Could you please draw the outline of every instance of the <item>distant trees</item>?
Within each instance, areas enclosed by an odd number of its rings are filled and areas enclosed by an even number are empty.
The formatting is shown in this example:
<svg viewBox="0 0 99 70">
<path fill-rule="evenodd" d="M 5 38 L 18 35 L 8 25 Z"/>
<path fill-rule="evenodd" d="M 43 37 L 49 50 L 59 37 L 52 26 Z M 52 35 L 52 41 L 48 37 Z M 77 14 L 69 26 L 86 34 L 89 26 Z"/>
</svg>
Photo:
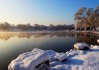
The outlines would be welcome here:
<svg viewBox="0 0 99 70">
<path fill-rule="evenodd" d="M 49 25 L 49 30 L 55 30 L 55 26 L 52 24 Z"/>
<path fill-rule="evenodd" d="M 75 29 L 75 28 L 74 24 L 70 25 L 64 25 L 66 24 L 60 25 L 55 25 L 51 24 L 48 26 L 42 25 L 34 24 L 34 28 L 33 26 L 34 30 L 47 30 L 51 31 L 55 30 L 53 31 L 64 30 L 71 30 Z"/>
<path fill-rule="evenodd" d="M 75 14 L 75 19 L 78 21 L 76 22 L 80 22 L 80 23 L 88 25 L 96 31 L 97 31 L 96 28 L 97 27 L 99 26 L 99 6 L 97 6 L 96 9 L 90 8 L 86 8 L 84 7 L 79 9 Z"/>
<path fill-rule="evenodd" d="M 71 30 L 75 29 L 75 25 L 74 24 L 68 25 L 62 24 L 64 25 L 56 25 L 56 26 L 52 24 L 50 24 L 48 28 L 50 30 L 57 30 L 55 31 L 60 30 Z"/>
<path fill-rule="evenodd" d="M 34 24 L 34 30 L 47 30 L 47 26 L 44 25 Z"/>
<path fill-rule="evenodd" d="M 4 22 L 0 24 L 0 30 L 10 30 L 11 29 L 11 25 L 7 22 Z"/>
<path fill-rule="evenodd" d="M 55 25 L 51 24 L 48 26 L 36 24 L 33 25 L 35 26 L 30 25 L 29 23 L 25 24 L 22 24 L 12 25 L 7 22 L 2 22 L 4 23 L 0 23 L 0 30 L 3 31 L 34 31 L 38 30 L 42 31 L 43 30 L 51 31 L 55 30 L 53 31 L 64 30 L 73 30 L 75 26 L 73 25 L 75 24 L 69 25 L 64 25 L 66 24 L 60 25 Z"/>
<path fill-rule="evenodd" d="M 16 25 L 16 28 L 20 30 L 27 31 L 32 30 L 32 26 L 28 23 L 29 24 L 20 24 Z"/>
</svg>

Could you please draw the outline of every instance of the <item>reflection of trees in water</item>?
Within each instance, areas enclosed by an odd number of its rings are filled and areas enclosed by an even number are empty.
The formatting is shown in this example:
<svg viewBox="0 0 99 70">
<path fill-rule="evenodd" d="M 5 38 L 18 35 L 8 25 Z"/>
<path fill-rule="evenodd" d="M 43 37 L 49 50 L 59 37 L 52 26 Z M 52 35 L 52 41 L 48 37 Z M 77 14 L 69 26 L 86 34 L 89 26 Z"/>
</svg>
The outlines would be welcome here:
<svg viewBox="0 0 99 70">
<path fill-rule="evenodd" d="M 74 33 L 70 33 L 62 32 L 52 32 L 48 33 L 34 33 L 30 35 L 36 38 L 48 36 L 51 37 L 55 36 L 60 37 L 74 37 L 76 35 Z"/>
<path fill-rule="evenodd" d="M 76 35 L 73 33 L 68 32 L 64 32 L 58 33 L 60 32 L 56 32 L 54 33 L 50 33 L 49 36 L 51 37 L 55 36 L 60 37 L 74 37 Z"/>
<path fill-rule="evenodd" d="M 45 37 L 43 36 L 48 36 L 48 33 L 35 33 L 32 35 L 34 38 Z"/>
<path fill-rule="evenodd" d="M 42 37 L 47 36 L 51 37 L 55 36 L 60 37 L 74 37 L 76 35 L 72 33 L 60 32 L 51 32 L 49 33 L 40 33 L 34 34 L 34 37 Z"/>
<path fill-rule="evenodd" d="M 12 37 L 16 37 L 14 36 L 21 38 L 31 38 L 31 36 L 35 37 L 36 38 L 48 36 L 51 37 L 55 36 L 60 37 L 74 37 L 76 35 L 74 33 L 66 32 L 56 32 L 42 33 L 14 33 L 16 32 L 12 33 L 14 32 L 8 33 L 4 32 L 6 33 L 0 33 L 0 40 L 7 40 L 11 38 Z"/>
<path fill-rule="evenodd" d="M 17 37 L 22 38 L 29 38 L 33 35 L 30 33 L 19 33 L 21 34 L 16 34 Z"/>
<path fill-rule="evenodd" d="M 25 33 L 0 33 L 0 40 L 5 40 L 5 41 L 10 39 L 12 37 L 16 37 L 14 36 L 21 38 L 26 38 L 24 37 L 29 38 L 30 38 L 31 34 Z"/>
<path fill-rule="evenodd" d="M 19 38 L 31 38 L 32 35 L 34 38 L 45 37 L 47 36 L 52 37 L 54 36 L 59 37 L 73 37 L 71 38 L 76 37 L 77 38 L 77 42 L 85 42 L 89 44 L 94 44 L 92 45 L 97 44 L 97 40 L 99 37 L 99 36 L 98 36 L 94 34 L 82 33 L 78 33 L 64 32 L 50 32 L 48 33 L 0 33 L 0 40 L 7 40 L 11 38 L 11 37 L 15 37 L 15 36 Z"/>
<path fill-rule="evenodd" d="M 12 37 L 14 36 L 10 34 L 0 34 L 0 40 L 7 40 L 11 38 Z"/>
<path fill-rule="evenodd" d="M 97 44 L 97 40 L 99 37 L 98 35 L 85 33 L 78 33 L 76 34 L 77 40 L 77 42 L 85 42 L 89 44 L 93 44 L 93 45 Z"/>
</svg>

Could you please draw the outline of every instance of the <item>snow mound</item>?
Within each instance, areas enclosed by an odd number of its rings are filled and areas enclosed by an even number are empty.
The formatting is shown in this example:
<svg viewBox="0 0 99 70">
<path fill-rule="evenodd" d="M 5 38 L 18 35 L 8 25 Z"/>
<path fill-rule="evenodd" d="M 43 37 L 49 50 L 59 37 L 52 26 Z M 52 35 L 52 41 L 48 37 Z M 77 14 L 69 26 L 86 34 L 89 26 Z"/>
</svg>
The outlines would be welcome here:
<svg viewBox="0 0 99 70">
<path fill-rule="evenodd" d="M 59 53 L 61 54 L 56 55 L 54 58 L 60 61 L 63 61 L 67 59 L 67 55 L 63 53 Z"/>
<path fill-rule="evenodd" d="M 89 49 L 89 45 L 85 43 L 78 43 L 74 44 L 74 46 L 75 49 L 81 49 L 79 50 L 85 49 Z"/>
<path fill-rule="evenodd" d="M 98 44 L 99 43 L 99 39 L 97 39 Z"/>
<path fill-rule="evenodd" d="M 99 46 L 97 45 L 91 45 L 91 48 L 95 49 L 99 49 Z"/>
<path fill-rule="evenodd" d="M 36 49 L 38 48 L 34 49 L 33 51 L 24 53 L 18 56 L 18 58 L 17 58 L 11 62 L 9 66 L 8 65 L 8 70 L 34 70 L 36 66 L 44 62 L 44 61 L 48 61 L 49 60 L 49 56 L 47 52 L 40 49 Z"/>
<path fill-rule="evenodd" d="M 32 52 L 27 52 L 22 54 L 17 57 L 19 58 L 17 58 L 11 62 L 8 68 L 8 70 L 36 70 L 33 68 L 39 64 L 47 60 L 51 61 L 49 63 L 49 69 L 52 70 L 99 70 L 99 54 L 98 56 L 99 52 L 99 46 L 97 45 L 91 45 L 91 49 L 87 50 L 72 50 L 68 51 L 65 53 L 58 53 L 54 51 L 50 50 L 46 50 L 46 51 L 39 49 L 36 48 L 31 51 Z M 60 61 L 64 59 L 67 58 L 67 60 L 63 62 Z M 43 66 L 46 66 L 44 63 Z M 43 70 L 45 70 L 44 68 Z M 60 60 L 57 60 L 58 59 Z"/>
</svg>

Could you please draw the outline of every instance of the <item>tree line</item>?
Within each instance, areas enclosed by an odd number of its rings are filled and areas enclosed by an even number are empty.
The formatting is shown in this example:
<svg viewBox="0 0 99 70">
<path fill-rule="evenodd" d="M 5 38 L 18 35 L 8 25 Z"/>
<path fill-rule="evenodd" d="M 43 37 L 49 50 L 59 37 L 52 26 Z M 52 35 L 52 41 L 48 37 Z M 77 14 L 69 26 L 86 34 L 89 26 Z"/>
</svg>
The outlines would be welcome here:
<svg viewBox="0 0 99 70">
<path fill-rule="evenodd" d="M 87 29 L 91 29 L 97 31 L 98 31 L 99 29 L 99 7 L 98 5 L 95 9 L 93 8 L 89 8 L 83 7 L 78 10 L 75 14 L 74 17 L 75 15 L 75 19 L 77 23 L 76 22 L 77 26 L 76 24 L 77 30 L 82 29 L 83 30 L 89 28 Z M 75 25 L 74 24 L 68 25 L 63 24 L 55 25 L 51 24 L 47 26 L 45 25 L 41 25 L 37 24 L 31 25 L 30 23 L 24 24 L 18 24 L 16 25 L 12 24 L 12 25 L 7 22 L 2 22 L 4 23 L 0 23 L 0 31 L 34 31 L 41 30 L 39 31 L 46 30 L 51 31 L 56 30 L 54 31 L 63 30 L 71 30 L 75 29 Z M 98 27 L 98 30 L 97 29 Z"/>
<path fill-rule="evenodd" d="M 75 14 L 75 19 L 77 22 L 77 26 L 79 26 L 78 30 L 81 29 L 83 29 L 89 27 L 89 28 L 94 30 L 97 31 L 97 29 L 99 26 L 99 7 L 98 5 L 95 9 L 93 8 L 89 8 L 83 7 L 78 10 Z"/>
<path fill-rule="evenodd" d="M 65 25 L 65 24 L 62 25 L 58 24 L 60 25 L 56 25 L 50 24 L 49 26 L 36 24 L 32 25 L 30 23 L 24 24 L 16 24 L 18 25 L 11 24 L 7 22 L 2 22 L 4 23 L 0 23 L 0 31 L 34 31 L 41 30 L 39 31 L 46 30 L 51 31 L 55 30 L 53 31 L 64 30 L 71 30 L 75 29 L 75 28 L 74 24 L 69 25 Z"/>
</svg>

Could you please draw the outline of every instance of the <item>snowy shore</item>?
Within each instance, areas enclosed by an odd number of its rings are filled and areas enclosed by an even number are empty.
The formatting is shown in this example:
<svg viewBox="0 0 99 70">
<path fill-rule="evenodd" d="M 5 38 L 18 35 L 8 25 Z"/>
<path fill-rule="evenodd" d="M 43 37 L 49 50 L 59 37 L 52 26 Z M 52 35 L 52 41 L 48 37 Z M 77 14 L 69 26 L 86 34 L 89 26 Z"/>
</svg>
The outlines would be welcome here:
<svg viewBox="0 0 99 70">
<path fill-rule="evenodd" d="M 42 61 L 43 61 L 43 59 L 47 59 L 45 60 L 49 59 L 50 63 L 49 61 L 49 69 L 52 70 L 99 70 L 99 46 L 92 46 L 91 44 L 91 48 L 88 50 L 71 50 L 65 53 L 61 53 L 56 52 L 51 50 L 46 50 L 46 51 L 39 49 L 36 48 L 31 51 L 32 52 L 27 52 L 22 54 L 17 57 L 19 58 L 17 58 L 11 62 L 9 66 L 8 65 L 8 70 L 34 70 L 33 68 L 34 66 Z M 61 57 L 61 54 L 64 54 L 68 56 L 66 56 L 67 60 L 63 62 L 60 61 L 55 59 L 55 57 L 60 55 Z M 46 52 L 48 54 L 44 54 L 43 57 L 43 58 L 41 57 L 37 59 L 35 59 L 41 55 L 42 54 Z M 49 54 L 48 55 L 48 56 L 45 55 Z M 34 56 L 35 55 L 37 56 Z"/>
</svg>

